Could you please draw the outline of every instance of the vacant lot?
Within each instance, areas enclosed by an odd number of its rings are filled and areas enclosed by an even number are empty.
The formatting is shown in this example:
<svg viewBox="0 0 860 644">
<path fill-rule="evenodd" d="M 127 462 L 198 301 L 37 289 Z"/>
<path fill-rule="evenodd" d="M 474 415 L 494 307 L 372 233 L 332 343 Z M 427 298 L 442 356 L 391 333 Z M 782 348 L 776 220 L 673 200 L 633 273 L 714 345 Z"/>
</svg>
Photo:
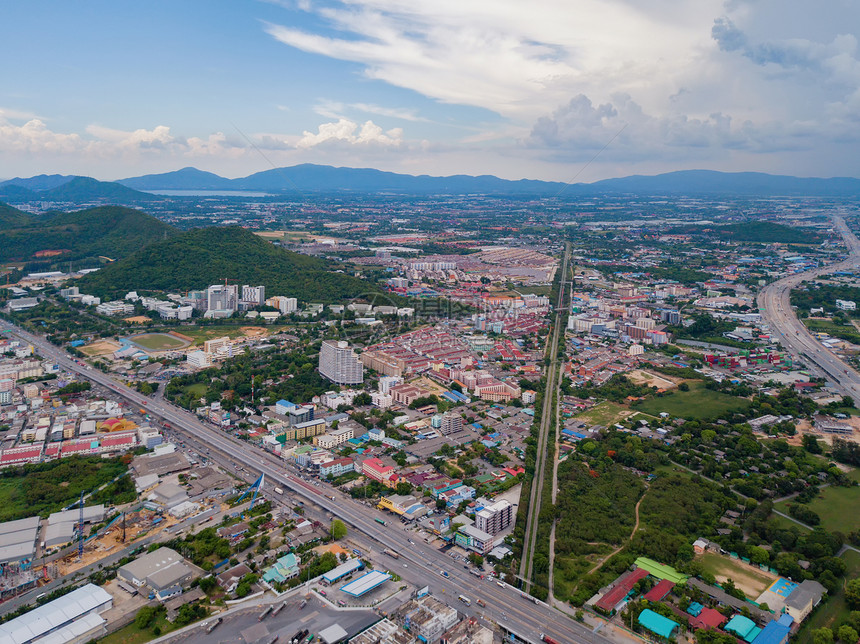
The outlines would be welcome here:
<svg viewBox="0 0 860 644">
<path fill-rule="evenodd" d="M 828 531 L 839 531 L 845 533 L 860 529 L 860 512 L 856 512 L 860 504 L 860 487 L 844 487 L 830 486 L 822 489 L 816 498 L 807 506 L 818 514 L 821 519 L 821 525 Z M 776 504 L 777 509 L 788 514 L 789 500 Z M 854 470 L 849 476 L 857 480 L 858 470 Z"/>
<path fill-rule="evenodd" d="M 702 563 L 704 570 L 713 574 L 719 584 L 731 578 L 736 587 L 742 590 L 748 597 L 756 598 L 773 583 L 777 577 L 738 560 L 707 551 L 698 558 Z"/>
<path fill-rule="evenodd" d="M 596 405 L 590 409 L 576 416 L 577 419 L 592 425 L 599 425 L 608 426 L 623 420 L 630 415 L 630 411 L 622 405 L 609 401 L 605 401 Z"/>
<path fill-rule="evenodd" d="M 205 395 L 207 390 L 207 385 L 204 383 L 196 383 L 185 387 L 184 392 L 192 394 L 195 398 L 199 398 Z"/>
<path fill-rule="evenodd" d="M 79 348 L 81 352 L 88 356 L 97 356 L 111 354 L 121 348 L 121 345 L 111 340 L 101 340 Z"/>
<path fill-rule="evenodd" d="M 627 374 L 628 378 L 635 383 L 665 389 L 674 389 L 677 385 L 678 379 L 673 379 L 666 376 L 649 371 L 641 370 L 636 370 Z"/>
<path fill-rule="evenodd" d="M 683 418 L 699 420 L 718 417 L 728 411 L 744 411 L 749 408 L 750 404 L 748 400 L 706 389 L 702 381 L 690 381 L 688 392 L 677 390 L 660 397 L 654 396 L 633 405 L 634 409 L 656 416 L 663 412 Z"/>
<path fill-rule="evenodd" d="M 148 333 L 129 337 L 130 341 L 149 351 L 168 351 L 183 348 L 189 343 L 169 334 L 155 333 Z"/>
</svg>

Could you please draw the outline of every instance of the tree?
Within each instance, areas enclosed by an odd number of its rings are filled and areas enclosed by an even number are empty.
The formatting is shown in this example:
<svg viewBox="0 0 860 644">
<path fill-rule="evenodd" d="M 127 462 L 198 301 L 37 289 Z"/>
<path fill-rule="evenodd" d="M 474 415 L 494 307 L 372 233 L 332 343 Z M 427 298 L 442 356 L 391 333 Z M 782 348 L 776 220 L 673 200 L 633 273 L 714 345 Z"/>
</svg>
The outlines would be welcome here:
<svg viewBox="0 0 860 644">
<path fill-rule="evenodd" d="M 821 454 L 823 450 L 822 449 L 815 436 L 811 434 L 804 434 L 802 438 L 802 444 L 804 449 L 808 452 L 812 454 Z"/>
<path fill-rule="evenodd" d="M 860 578 L 850 580 L 846 585 L 844 593 L 847 604 L 854 610 L 860 609 Z"/>
<path fill-rule="evenodd" d="M 152 606 L 143 606 L 138 611 L 135 617 L 135 625 L 138 629 L 142 630 L 150 626 L 156 617 L 156 607 Z"/>
<path fill-rule="evenodd" d="M 843 624 L 838 629 L 837 634 L 839 640 L 845 644 L 855 644 L 858 640 L 858 632 L 854 628 L 847 624 Z"/>
<path fill-rule="evenodd" d="M 812 631 L 813 644 L 833 644 L 834 638 L 831 628 L 823 627 Z"/>
<path fill-rule="evenodd" d="M 769 562 L 769 553 L 763 548 L 757 546 L 753 546 L 748 549 L 748 556 L 751 562 L 757 565 L 765 564 Z"/>
<path fill-rule="evenodd" d="M 347 534 L 347 528 L 345 524 L 342 520 L 338 519 L 334 519 L 331 524 L 330 534 L 333 540 L 339 540 L 345 538 Z"/>
</svg>

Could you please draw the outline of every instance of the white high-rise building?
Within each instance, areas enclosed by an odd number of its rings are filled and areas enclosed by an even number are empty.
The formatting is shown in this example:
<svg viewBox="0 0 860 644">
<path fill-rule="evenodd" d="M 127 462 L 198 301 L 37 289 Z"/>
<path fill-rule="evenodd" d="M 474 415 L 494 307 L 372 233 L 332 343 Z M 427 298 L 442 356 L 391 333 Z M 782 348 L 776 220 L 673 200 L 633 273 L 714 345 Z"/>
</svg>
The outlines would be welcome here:
<svg viewBox="0 0 860 644">
<path fill-rule="evenodd" d="M 297 309 L 297 299 L 283 296 L 275 296 L 265 300 L 265 304 L 279 310 L 282 315 L 287 315 L 296 311 Z"/>
<path fill-rule="evenodd" d="M 207 311 L 229 311 L 232 313 L 238 309 L 238 285 L 211 285 L 207 290 Z"/>
<path fill-rule="evenodd" d="M 319 359 L 319 368 L 320 374 L 337 384 L 346 385 L 363 383 L 363 366 L 356 354 L 345 341 L 327 341 L 322 342 Z"/>
<path fill-rule="evenodd" d="M 241 301 L 246 304 L 252 306 L 259 306 L 265 303 L 265 286 L 261 285 L 257 286 L 242 285 L 242 294 Z"/>
<path fill-rule="evenodd" d="M 475 514 L 475 527 L 491 535 L 497 534 L 511 525 L 514 518 L 512 506 L 507 500 L 501 500 L 493 504 L 485 507 Z"/>
</svg>

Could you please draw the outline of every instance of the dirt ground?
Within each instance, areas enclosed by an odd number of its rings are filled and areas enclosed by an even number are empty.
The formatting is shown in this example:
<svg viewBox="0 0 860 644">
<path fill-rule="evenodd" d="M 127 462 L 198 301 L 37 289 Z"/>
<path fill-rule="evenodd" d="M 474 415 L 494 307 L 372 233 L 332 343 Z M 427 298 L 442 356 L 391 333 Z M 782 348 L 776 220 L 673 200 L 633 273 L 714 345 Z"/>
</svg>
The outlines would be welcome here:
<svg viewBox="0 0 860 644">
<path fill-rule="evenodd" d="M 120 344 L 116 342 L 108 340 L 102 340 L 79 348 L 81 352 L 89 356 L 95 356 L 111 354 L 121 348 Z"/>
<path fill-rule="evenodd" d="M 245 326 L 240 329 L 246 337 L 261 337 L 267 335 L 268 331 L 263 327 L 249 326 Z"/>
<path fill-rule="evenodd" d="M 682 379 L 674 378 L 648 371 L 642 370 L 635 370 L 627 374 L 627 377 L 636 384 L 641 384 L 666 389 L 670 389 L 675 388 Z"/>
<path fill-rule="evenodd" d="M 144 518 L 135 525 L 126 524 L 126 541 L 122 542 L 122 527 L 121 520 L 114 524 L 106 534 L 85 544 L 82 561 L 78 561 L 76 552 L 64 559 L 57 562 L 59 574 L 65 576 L 80 568 L 91 564 L 130 544 L 138 538 L 145 535 L 156 534 L 166 528 L 178 522 L 174 517 L 166 516 L 162 522 L 153 528 L 150 523 L 158 514 L 147 510 L 142 510 L 140 514 Z"/>
<path fill-rule="evenodd" d="M 437 383 L 427 378 L 422 377 L 417 380 L 410 383 L 423 388 L 431 391 L 437 395 L 442 393 L 447 390 Z"/>
</svg>

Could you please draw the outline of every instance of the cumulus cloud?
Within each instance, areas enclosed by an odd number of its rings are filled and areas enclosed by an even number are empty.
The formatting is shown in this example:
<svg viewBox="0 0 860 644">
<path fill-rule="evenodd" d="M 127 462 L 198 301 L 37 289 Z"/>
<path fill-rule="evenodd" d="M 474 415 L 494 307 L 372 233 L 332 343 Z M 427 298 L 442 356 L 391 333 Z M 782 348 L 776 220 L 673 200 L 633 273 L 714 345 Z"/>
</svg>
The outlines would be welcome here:
<svg viewBox="0 0 860 644">
<path fill-rule="evenodd" d="M 298 149 L 306 149 L 324 145 L 333 145 L 393 146 L 399 146 L 402 142 L 403 132 L 402 128 L 395 128 L 385 131 L 379 126 L 369 120 L 360 125 L 353 121 L 341 117 L 337 122 L 322 123 L 315 134 L 306 130 L 296 144 Z"/>
</svg>

